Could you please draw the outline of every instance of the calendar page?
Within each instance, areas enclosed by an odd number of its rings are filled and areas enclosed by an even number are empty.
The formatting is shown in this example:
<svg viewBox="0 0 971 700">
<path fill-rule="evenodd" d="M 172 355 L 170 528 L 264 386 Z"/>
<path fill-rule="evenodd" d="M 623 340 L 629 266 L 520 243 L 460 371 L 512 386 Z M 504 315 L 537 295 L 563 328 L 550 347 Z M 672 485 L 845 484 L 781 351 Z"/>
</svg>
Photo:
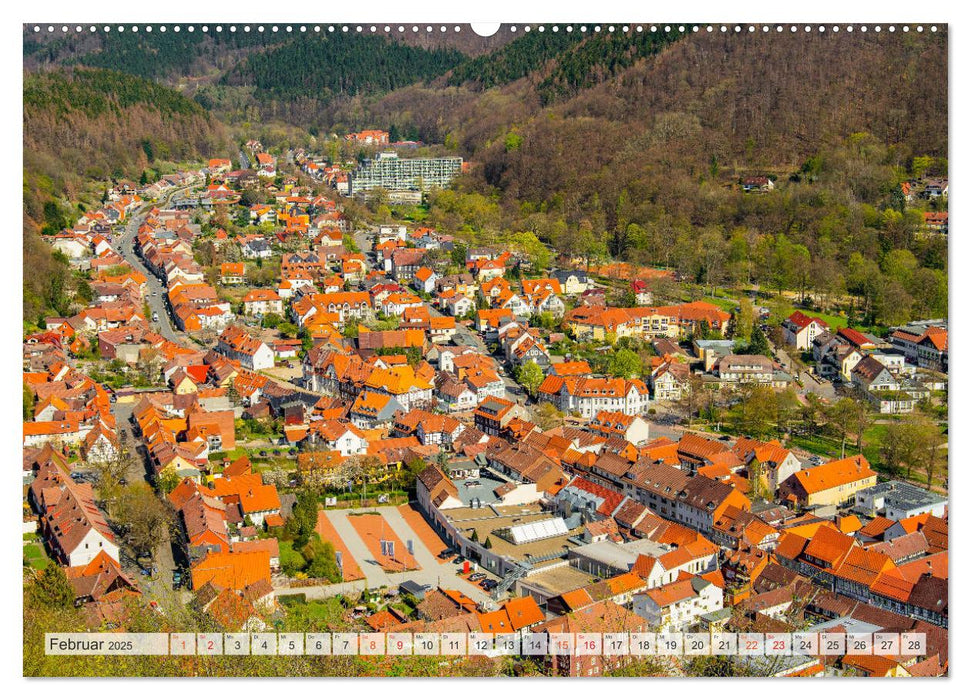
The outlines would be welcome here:
<svg viewBox="0 0 971 700">
<path fill-rule="evenodd" d="M 658 21 L 646 5 L 570 22 L 327 22 L 325 5 L 292 22 L 224 21 L 30 22 L 22 24 L 23 175 L 22 396 L 23 675 L 30 677 L 755 677 L 759 678 L 934 677 L 949 675 L 948 23 Z M 704 18 L 688 4 L 683 20 Z"/>
</svg>

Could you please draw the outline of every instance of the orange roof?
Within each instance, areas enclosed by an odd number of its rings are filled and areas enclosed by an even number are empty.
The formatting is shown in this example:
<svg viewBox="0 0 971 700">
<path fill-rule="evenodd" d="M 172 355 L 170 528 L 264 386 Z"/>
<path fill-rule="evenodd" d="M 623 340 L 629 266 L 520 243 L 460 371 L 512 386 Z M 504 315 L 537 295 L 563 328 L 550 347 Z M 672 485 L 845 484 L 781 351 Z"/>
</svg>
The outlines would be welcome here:
<svg viewBox="0 0 971 700">
<path fill-rule="evenodd" d="M 854 534 L 862 528 L 862 523 L 857 515 L 849 515 L 847 516 L 839 516 L 836 520 L 836 524 L 839 530 L 847 534 Z"/>
<path fill-rule="evenodd" d="M 839 486 L 852 483 L 866 479 L 876 477 L 876 472 L 872 471 L 866 458 L 862 455 L 856 455 L 824 464 L 810 469 L 796 472 L 794 476 L 807 494 L 822 492 Z"/>
<path fill-rule="evenodd" d="M 66 421 L 41 421 L 37 422 L 23 422 L 23 433 L 24 437 L 46 435 L 52 435 L 76 432 L 79 426 L 76 422 Z"/>
<path fill-rule="evenodd" d="M 584 361 L 574 361 L 555 363 L 550 364 L 550 368 L 557 376 L 584 376 L 594 373 L 588 362 Z"/>
<path fill-rule="evenodd" d="M 205 490 L 206 494 L 225 500 L 237 500 L 240 504 L 244 514 L 274 510 L 280 510 L 280 500 L 275 486 L 271 484 L 264 484 L 260 474 L 245 474 L 239 476 L 215 479 L 212 488 Z"/>
<path fill-rule="evenodd" d="M 477 615 L 482 632 L 500 634 L 515 631 L 508 615 L 505 609 L 501 609 L 496 611 L 488 613 L 481 613 Z"/>
<path fill-rule="evenodd" d="M 825 563 L 828 566 L 835 568 L 850 552 L 854 545 L 854 539 L 831 527 L 825 527 L 819 529 L 809 542 L 804 551 L 804 555 Z"/>
<path fill-rule="evenodd" d="M 279 301 L 280 297 L 278 293 L 271 289 L 254 289 L 247 293 L 242 299 L 243 303 L 263 301 Z"/>
<path fill-rule="evenodd" d="M 589 592 L 585 588 L 582 588 L 563 593 L 560 597 L 569 610 L 577 610 L 586 606 L 595 603 Z"/>
<path fill-rule="evenodd" d="M 525 627 L 542 622 L 545 618 L 535 599 L 528 595 L 520 598 L 513 599 L 506 602 L 503 607 L 507 615 L 512 629 L 516 631 Z"/>
<path fill-rule="evenodd" d="M 877 579 L 880 574 L 894 568 L 893 561 L 886 555 L 879 552 L 867 550 L 860 547 L 853 547 L 835 573 L 839 576 L 867 586 L 872 585 Z"/>
<path fill-rule="evenodd" d="M 382 610 L 364 619 L 370 628 L 380 632 L 399 624 L 400 620 L 393 615 L 387 610 Z"/>
<path fill-rule="evenodd" d="M 609 579 L 605 582 L 608 586 L 611 592 L 616 595 L 639 589 L 645 586 L 644 580 L 636 574 L 628 572 Z"/>
<path fill-rule="evenodd" d="M 235 590 L 241 590 L 250 585 L 270 578 L 270 554 L 266 550 L 234 553 L 211 552 L 191 568 L 192 589 L 197 590 L 210 581 L 219 588 L 229 588 Z"/>
<path fill-rule="evenodd" d="M 220 271 L 223 276 L 231 275 L 240 276 L 245 273 L 245 264 L 241 262 L 225 262 L 221 264 Z"/>
<path fill-rule="evenodd" d="M 647 595 L 653 600 L 658 607 L 664 608 L 683 600 L 695 597 L 697 594 L 690 575 L 684 577 L 680 577 L 672 582 L 656 588 L 647 591 Z"/>
</svg>

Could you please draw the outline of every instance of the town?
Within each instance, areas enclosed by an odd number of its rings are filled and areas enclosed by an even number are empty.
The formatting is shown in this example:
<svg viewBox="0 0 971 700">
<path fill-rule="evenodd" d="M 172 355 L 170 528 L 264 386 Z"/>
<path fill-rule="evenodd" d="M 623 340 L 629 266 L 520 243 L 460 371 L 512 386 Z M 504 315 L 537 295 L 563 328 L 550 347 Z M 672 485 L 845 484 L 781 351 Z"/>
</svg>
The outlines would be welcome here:
<svg viewBox="0 0 971 700">
<path fill-rule="evenodd" d="M 328 153 L 243 142 L 238 150 L 148 181 L 114 180 L 99 208 L 45 239 L 84 282 L 69 315 L 46 318 L 23 337 L 24 571 L 70 600 L 92 631 L 127 630 L 136 616 L 208 621 L 219 631 L 446 632 L 916 632 L 927 636 L 923 653 L 782 655 L 754 674 L 781 676 L 940 676 L 948 669 L 947 318 L 917 318 L 881 328 L 817 306 L 805 289 L 728 288 L 685 279 L 676 270 L 553 250 L 534 235 L 510 232 L 497 243 L 439 231 L 422 216 L 475 164 L 372 129 L 342 136 Z M 549 655 L 534 662 L 536 675 L 597 676 L 619 672 L 630 657 Z M 907 203 L 945 201 L 947 179 L 926 177 L 901 184 Z M 698 675 L 698 660 L 661 656 L 655 675 Z M 924 210 L 921 236 L 947 238 L 947 212 Z M 746 197 L 758 198 L 776 186 L 775 179 L 755 174 L 736 183 Z"/>
</svg>

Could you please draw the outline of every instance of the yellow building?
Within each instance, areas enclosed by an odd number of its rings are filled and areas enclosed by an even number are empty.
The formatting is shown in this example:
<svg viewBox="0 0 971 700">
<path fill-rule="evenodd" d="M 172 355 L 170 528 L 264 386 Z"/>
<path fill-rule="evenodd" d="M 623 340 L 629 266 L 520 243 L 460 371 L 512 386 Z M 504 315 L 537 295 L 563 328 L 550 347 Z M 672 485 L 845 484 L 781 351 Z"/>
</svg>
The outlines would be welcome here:
<svg viewBox="0 0 971 700">
<path fill-rule="evenodd" d="M 857 491 L 875 485 L 877 481 L 877 474 L 872 470 L 866 458 L 862 455 L 856 455 L 824 464 L 810 469 L 801 470 L 793 474 L 781 484 L 779 492 L 782 499 L 806 508 L 842 504 L 852 500 Z"/>
</svg>

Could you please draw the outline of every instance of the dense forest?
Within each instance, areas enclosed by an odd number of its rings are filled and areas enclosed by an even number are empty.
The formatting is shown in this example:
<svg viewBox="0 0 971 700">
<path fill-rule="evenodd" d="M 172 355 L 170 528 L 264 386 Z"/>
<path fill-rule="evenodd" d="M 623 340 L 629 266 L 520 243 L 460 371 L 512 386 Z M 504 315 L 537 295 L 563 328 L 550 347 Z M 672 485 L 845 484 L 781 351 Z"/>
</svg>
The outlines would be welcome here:
<svg viewBox="0 0 971 700">
<path fill-rule="evenodd" d="M 223 83 L 235 85 L 254 85 L 259 94 L 283 97 L 314 97 L 325 100 L 332 95 L 380 94 L 403 86 L 437 77 L 465 60 L 464 54 L 451 49 L 426 49 L 407 45 L 378 36 L 336 33 L 332 35 L 317 35 L 299 38 L 278 47 L 250 55 L 223 78 Z"/>
<path fill-rule="evenodd" d="M 64 312 L 71 282 L 62 262 L 51 254 L 50 250 L 38 237 L 38 233 L 54 233 L 71 224 L 79 212 L 75 205 L 93 182 L 125 177 L 136 179 L 147 169 L 208 156 L 226 143 L 224 127 L 193 101 L 157 83 L 114 71 L 77 68 L 27 73 L 24 80 L 24 266 L 25 272 L 24 316 L 33 322 L 45 312 Z"/>
<path fill-rule="evenodd" d="M 447 84 L 456 86 L 471 82 L 484 89 L 500 86 L 513 82 L 538 70 L 583 39 L 584 35 L 577 31 L 570 32 L 562 31 L 530 31 L 503 47 L 488 54 L 471 59 L 454 69 L 448 77 Z"/>
</svg>

